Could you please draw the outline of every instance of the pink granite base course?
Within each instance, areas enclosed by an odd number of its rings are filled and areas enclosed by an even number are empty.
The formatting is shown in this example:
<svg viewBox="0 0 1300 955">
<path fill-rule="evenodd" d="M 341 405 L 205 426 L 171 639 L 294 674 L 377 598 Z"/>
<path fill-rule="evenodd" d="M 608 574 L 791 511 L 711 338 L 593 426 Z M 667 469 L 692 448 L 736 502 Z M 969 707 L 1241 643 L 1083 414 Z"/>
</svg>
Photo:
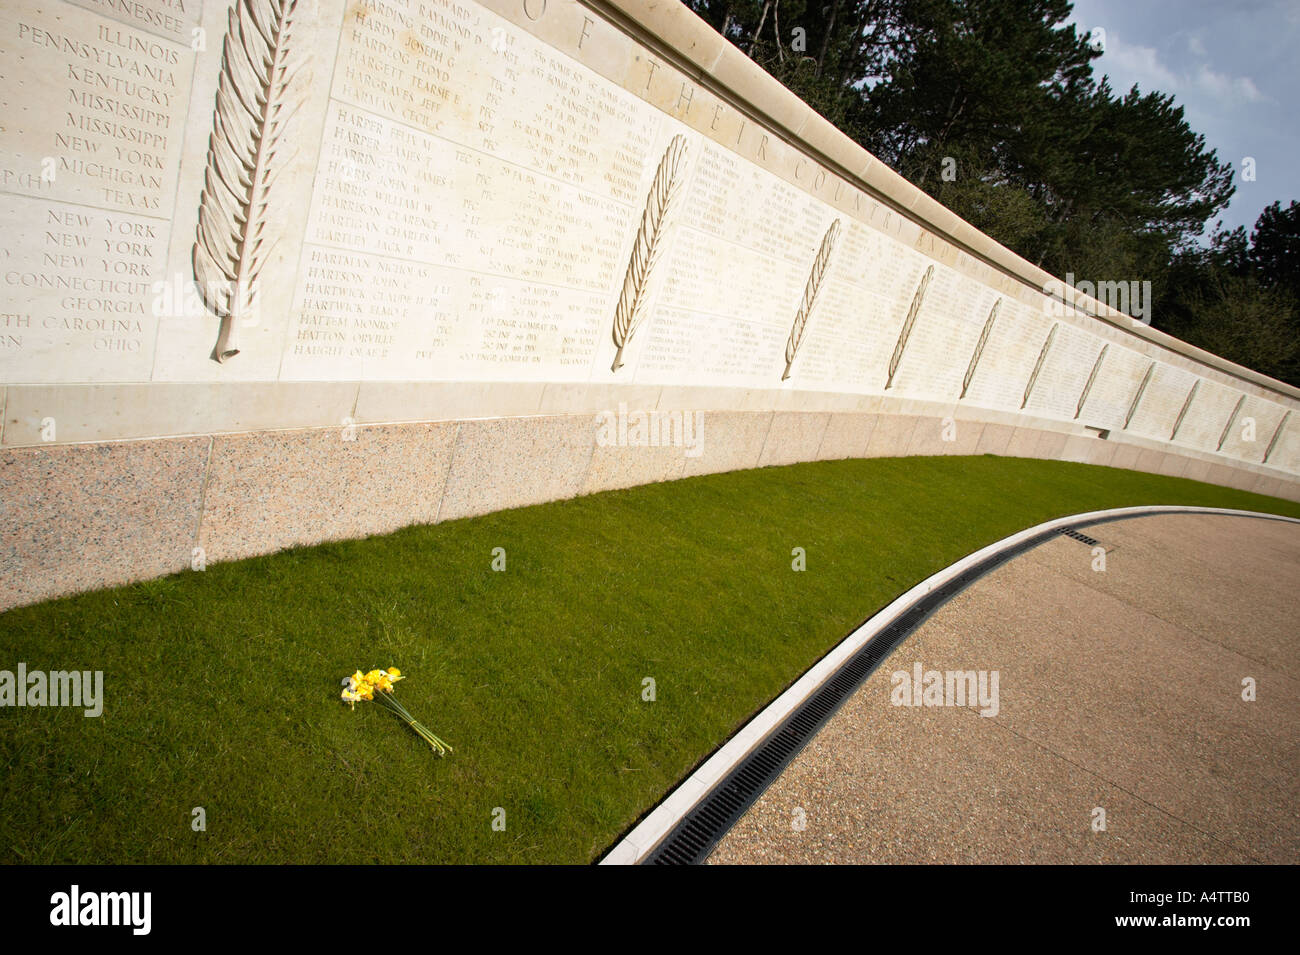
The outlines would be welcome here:
<svg viewBox="0 0 1300 955">
<path fill-rule="evenodd" d="M 439 518 L 445 520 L 467 517 L 513 507 L 520 507 L 577 496 L 582 490 L 596 441 L 595 416 L 585 415 L 465 421 L 460 424 Z"/>
<path fill-rule="evenodd" d="M 0 453 L 0 610 L 61 595 L 157 577 L 189 568 L 199 523 L 201 493 L 211 438 L 200 437 L 14 450 Z"/>
<path fill-rule="evenodd" d="M 1032 458 L 1036 456 L 1036 452 L 1041 433 L 1038 429 L 1023 427 L 1016 427 L 1013 432 L 1004 454 L 1009 457 Z"/>
<path fill-rule="evenodd" d="M 825 460 L 865 457 L 868 443 L 879 416 L 872 413 L 831 413 L 818 453 L 818 459 Z"/>
<path fill-rule="evenodd" d="M 903 452 L 903 456 L 927 456 L 944 454 L 950 442 L 943 441 L 944 418 L 926 415 L 918 417 L 909 437 L 907 446 Z"/>
<path fill-rule="evenodd" d="M 598 445 L 594 447 L 581 492 L 587 494 L 682 478 L 688 459 L 688 452 L 694 452 L 683 444 L 662 444 L 658 446 L 622 445 Z"/>
<path fill-rule="evenodd" d="M 881 415 L 872 431 L 867 448 L 865 457 L 899 457 L 904 456 L 919 419 L 914 415 Z"/>
<path fill-rule="evenodd" d="M 1300 482 L 1127 443 L 958 418 L 956 442 L 942 442 L 942 417 L 846 412 L 698 411 L 698 457 L 681 444 L 605 446 L 598 442 L 595 415 L 582 414 L 371 425 L 15 449 L 0 454 L 0 610 L 73 592 L 134 582 L 189 568 L 195 545 L 209 562 L 237 559 L 330 540 L 359 538 L 405 527 L 683 477 L 818 459 L 965 453 L 1075 460 L 1173 475 L 1300 500 Z"/>
<path fill-rule="evenodd" d="M 756 468 L 774 415 L 770 412 L 705 412 L 703 416 L 703 438 L 701 456 L 686 459 L 684 476 L 690 476 Z"/>
<path fill-rule="evenodd" d="M 773 416 L 770 428 L 759 459 L 759 466 L 783 465 L 816 459 L 831 416 L 823 413 L 775 412 Z"/>
<path fill-rule="evenodd" d="M 214 441 L 210 474 L 204 500 L 201 543 L 209 560 L 231 560 L 329 540 L 358 538 L 394 531 L 404 526 L 437 521 L 457 429 L 456 423 L 425 423 L 219 436 Z"/>
<path fill-rule="evenodd" d="M 976 447 L 976 453 L 1003 456 L 1007 455 L 1011 440 L 1016 429 L 1012 425 L 989 423 L 984 426 Z"/>
</svg>

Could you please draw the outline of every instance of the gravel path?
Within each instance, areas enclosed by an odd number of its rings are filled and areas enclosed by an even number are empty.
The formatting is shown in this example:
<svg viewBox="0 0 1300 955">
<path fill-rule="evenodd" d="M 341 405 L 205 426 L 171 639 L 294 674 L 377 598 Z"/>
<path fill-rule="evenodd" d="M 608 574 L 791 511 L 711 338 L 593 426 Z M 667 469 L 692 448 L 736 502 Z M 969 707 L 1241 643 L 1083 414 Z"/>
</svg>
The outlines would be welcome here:
<svg viewBox="0 0 1300 955">
<path fill-rule="evenodd" d="M 1084 531 L 1106 548 L 1105 570 L 1095 570 L 1093 549 L 1073 539 L 1057 538 L 1004 565 L 946 604 L 886 661 L 719 844 L 710 863 L 904 863 L 910 862 L 1049 863 L 1296 863 L 1300 853 L 1300 524 L 1207 515 L 1159 515 L 1106 524 Z M 966 705 L 894 705 L 918 662 L 924 670 L 998 672 L 997 708 Z M 1244 679 L 1255 680 L 1257 699 L 1243 701 Z"/>
</svg>

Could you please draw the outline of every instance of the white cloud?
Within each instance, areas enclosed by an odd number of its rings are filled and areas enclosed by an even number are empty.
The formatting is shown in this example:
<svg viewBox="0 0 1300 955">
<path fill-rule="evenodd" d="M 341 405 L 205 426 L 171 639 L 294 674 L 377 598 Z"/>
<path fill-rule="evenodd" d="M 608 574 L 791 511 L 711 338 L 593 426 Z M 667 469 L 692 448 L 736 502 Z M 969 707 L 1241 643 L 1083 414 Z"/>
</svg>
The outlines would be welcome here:
<svg viewBox="0 0 1300 955">
<path fill-rule="evenodd" d="M 1215 70 L 1207 63 L 1203 62 L 1193 68 L 1174 69 L 1164 63 L 1159 52 L 1153 47 L 1126 43 L 1121 37 L 1111 32 L 1104 55 L 1097 63 L 1095 68 L 1112 76 L 1112 82 L 1124 89 L 1136 82 L 1144 92 L 1156 91 L 1178 94 L 1194 89 L 1208 94 L 1221 104 L 1230 106 L 1267 100 L 1250 76 L 1234 76 Z M 1204 54 L 1204 45 L 1196 36 L 1190 36 L 1187 44 L 1194 53 Z"/>
<path fill-rule="evenodd" d="M 1177 92 L 1184 85 L 1176 74 L 1160 61 L 1159 53 L 1152 47 L 1127 44 L 1116 35 L 1112 35 L 1103 56 L 1094 67 L 1097 71 L 1111 75 L 1114 81 L 1121 82 L 1126 87 L 1135 82 L 1145 91 L 1158 90 L 1165 92 Z"/>
<path fill-rule="evenodd" d="M 1258 102 L 1265 99 L 1251 78 L 1244 76 L 1232 77 L 1214 70 L 1206 64 L 1201 64 L 1194 75 L 1196 85 L 1225 103 Z"/>
</svg>

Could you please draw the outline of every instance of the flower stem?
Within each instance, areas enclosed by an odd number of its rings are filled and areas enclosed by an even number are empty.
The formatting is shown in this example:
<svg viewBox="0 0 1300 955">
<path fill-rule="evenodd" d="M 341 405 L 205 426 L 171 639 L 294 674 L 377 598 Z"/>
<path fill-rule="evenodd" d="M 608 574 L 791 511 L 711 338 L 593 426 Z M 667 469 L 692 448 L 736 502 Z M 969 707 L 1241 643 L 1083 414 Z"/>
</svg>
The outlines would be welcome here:
<svg viewBox="0 0 1300 955">
<path fill-rule="evenodd" d="M 445 753 L 453 751 L 451 747 L 411 715 L 407 709 L 390 695 L 381 691 L 375 698 L 401 718 L 442 757 Z"/>
</svg>

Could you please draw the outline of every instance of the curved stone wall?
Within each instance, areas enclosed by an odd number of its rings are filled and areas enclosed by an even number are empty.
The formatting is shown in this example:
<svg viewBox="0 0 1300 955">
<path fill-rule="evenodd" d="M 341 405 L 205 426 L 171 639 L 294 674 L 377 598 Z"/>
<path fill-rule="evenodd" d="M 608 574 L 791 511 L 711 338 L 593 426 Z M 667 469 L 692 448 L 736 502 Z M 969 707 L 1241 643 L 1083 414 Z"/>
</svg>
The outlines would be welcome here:
<svg viewBox="0 0 1300 955">
<path fill-rule="evenodd" d="M 984 452 L 1086 461 L 1177 474 L 1300 500 L 1299 391 L 1179 342 L 1040 271 L 969 226 L 861 150 L 678 4 L 557 0 L 138 0 L 11 0 L 0 13 L 0 78 L 12 116 L 0 130 L 0 211 L 5 227 L 0 317 L 0 607 L 306 543 L 698 473 L 832 457 Z M 1141 287 L 1101 285 L 1111 303 Z"/>
</svg>

